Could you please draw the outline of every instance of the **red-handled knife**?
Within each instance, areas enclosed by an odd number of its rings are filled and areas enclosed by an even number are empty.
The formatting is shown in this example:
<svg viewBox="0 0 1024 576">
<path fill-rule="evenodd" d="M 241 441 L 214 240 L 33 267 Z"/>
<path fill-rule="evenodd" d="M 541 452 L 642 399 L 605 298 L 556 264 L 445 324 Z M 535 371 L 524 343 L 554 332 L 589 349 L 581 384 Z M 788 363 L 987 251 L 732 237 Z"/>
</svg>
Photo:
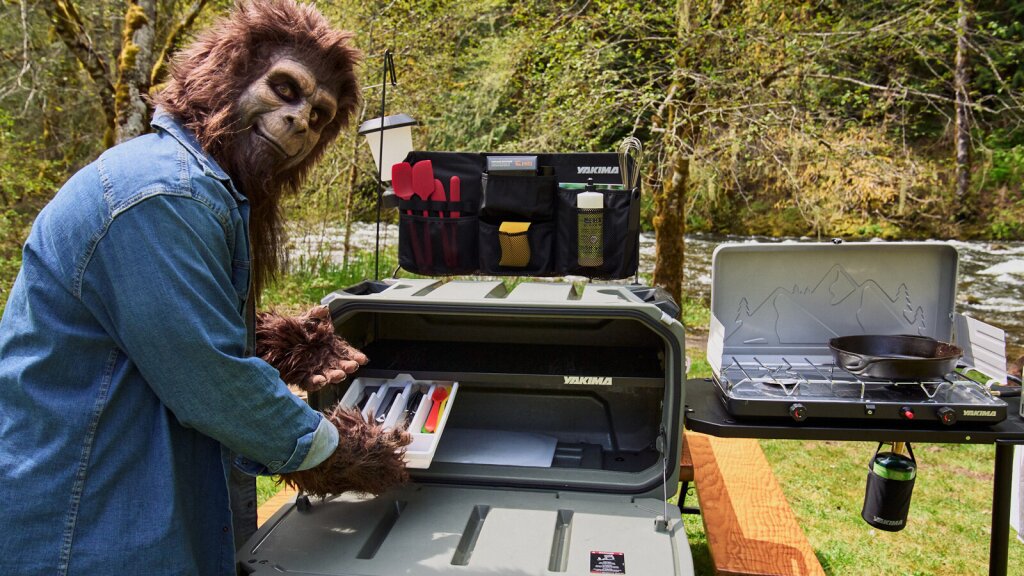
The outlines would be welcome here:
<svg viewBox="0 0 1024 576">
<path fill-rule="evenodd" d="M 461 186 L 460 179 L 457 175 L 450 178 L 450 185 L 449 202 L 454 204 L 461 201 Z M 460 218 L 460 211 L 450 211 L 450 218 Z"/>
</svg>

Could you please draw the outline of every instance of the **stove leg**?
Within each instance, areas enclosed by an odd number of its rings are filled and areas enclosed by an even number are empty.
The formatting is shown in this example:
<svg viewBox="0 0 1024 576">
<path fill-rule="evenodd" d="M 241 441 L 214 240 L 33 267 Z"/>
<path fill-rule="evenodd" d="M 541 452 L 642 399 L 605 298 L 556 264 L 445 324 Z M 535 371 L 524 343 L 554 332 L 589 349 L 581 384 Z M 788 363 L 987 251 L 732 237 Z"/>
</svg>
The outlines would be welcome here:
<svg viewBox="0 0 1024 576">
<path fill-rule="evenodd" d="M 992 506 L 992 524 L 991 531 L 989 576 L 1006 576 L 1007 571 L 1009 536 L 1009 521 L 1011 502 L 1012 469 L 1014 452 L 1012 444 L 995 442 L 995 463 Z"/>
</svg>

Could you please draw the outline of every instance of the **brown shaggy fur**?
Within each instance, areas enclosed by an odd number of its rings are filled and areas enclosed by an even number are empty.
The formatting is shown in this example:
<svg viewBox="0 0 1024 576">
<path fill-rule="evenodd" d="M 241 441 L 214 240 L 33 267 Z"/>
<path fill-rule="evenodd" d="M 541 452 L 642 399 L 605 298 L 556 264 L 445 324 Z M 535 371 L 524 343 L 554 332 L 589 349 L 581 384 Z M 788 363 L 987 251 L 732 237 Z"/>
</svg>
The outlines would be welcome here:
<svg viewBox="0 0 1024 576">
<path fill-rule="evenodd" d="M 327 460 L 312 469 L 282 474 L 281 479 L 287 484 L 295 487 L 312 496 L 324 497 L 349 491 L 379 495 L 393 486 L 406 482 L 409 478 L 403 461 L 404 449 L 411 441 L 411 436 L 402 429 L 383 430 L 380 426 L 367 423 L 356 409 L 337 406 L 326 415 L 338 430 L 340 438 L 338 448 Z"/>
<path fill-rule="evenodd" d="M 180 119 L 197 137 L 204 150 L 213 156 L 252 204 L 251 222 L 256 294 L 277 274 L 283 263 L 282 218 L 279 202 L 283 194 L 296 191 L 308 172 L 356 111 L 360 97 L 354 68 L 362 55 L 350 45 L 352 33 L 336 30 L 312 5 L 300 5 L 291 0 L 253 0 L 239 2 L 229 17 L 217 21 L 174 58 L 170 68 L 170 79 L 164 89 L 153 98 L 154 102 Z M 282 173 L 269 173 L 242 148 L 247 127 L 239 125 L 238 103 L 246 88 L 268 70 L 277 56 L 286 53 L 311 68 L 319 81 L 333 92 L 337 99 L 337 114 L 323 129 L 319 142 L 301 165 Z"/>
<path fill-rule="evenodd" d="M 257 315 L 256 338 L 256 354 L 279 371 L 282 379 L 311 393 L 324 386 L 312 384 L 312 377 L 338 367 L 339 360 L 350 360 L 348 343 L 336 335 L 326 307 L 317 307 L 300 316 L 288 317 L 272 312 L 262 312 Z"/>
</svg>

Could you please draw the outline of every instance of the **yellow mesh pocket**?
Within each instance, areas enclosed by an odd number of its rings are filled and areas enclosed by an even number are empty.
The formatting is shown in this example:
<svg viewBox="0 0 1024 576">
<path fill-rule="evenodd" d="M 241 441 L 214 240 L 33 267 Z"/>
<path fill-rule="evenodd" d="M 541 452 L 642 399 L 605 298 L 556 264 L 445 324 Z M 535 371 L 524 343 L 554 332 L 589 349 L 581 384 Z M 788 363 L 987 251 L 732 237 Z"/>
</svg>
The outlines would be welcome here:
<svg viewBox="0 0 1024 576">
<path fill-rule="evenodd" d="M 503 232 L 499 232 L 499 241 L 501 252 L 501 257 L 499 265 L 503 267 L 525 267 L 529 265 L 531 253 L 528 236 L 526 232 L 510 234 Z"/>
</svg>

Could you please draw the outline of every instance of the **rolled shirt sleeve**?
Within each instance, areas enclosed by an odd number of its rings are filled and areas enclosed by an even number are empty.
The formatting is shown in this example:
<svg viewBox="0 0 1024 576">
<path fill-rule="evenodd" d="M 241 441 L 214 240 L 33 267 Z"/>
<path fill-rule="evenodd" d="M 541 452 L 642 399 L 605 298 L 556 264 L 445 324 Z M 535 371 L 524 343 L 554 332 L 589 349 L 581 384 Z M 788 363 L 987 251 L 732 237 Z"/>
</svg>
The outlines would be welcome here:
<svg viewBox="0 0 1024 576">
<path fill-rule="evenodd" d="M 241 304 L 245 295 L 238 292 L 238 274 L 248 274 L 246 263 L 233 260 L 226 230 L 232 219 L 192 196 L 160 193 L 141 200 L 116 215 L 96 243 L 82 280 L 81 296 L 163 403 L 183 426 L 193 427 L 261 466 L 242 466 L 246 471 L 280 473 L 313 467 L 328 457 L 338 444 L 338 433 L 332 424 L 289 391 L 274 368 L 257 357 L 245 357 L 246 332 Z"/>
</svg>

